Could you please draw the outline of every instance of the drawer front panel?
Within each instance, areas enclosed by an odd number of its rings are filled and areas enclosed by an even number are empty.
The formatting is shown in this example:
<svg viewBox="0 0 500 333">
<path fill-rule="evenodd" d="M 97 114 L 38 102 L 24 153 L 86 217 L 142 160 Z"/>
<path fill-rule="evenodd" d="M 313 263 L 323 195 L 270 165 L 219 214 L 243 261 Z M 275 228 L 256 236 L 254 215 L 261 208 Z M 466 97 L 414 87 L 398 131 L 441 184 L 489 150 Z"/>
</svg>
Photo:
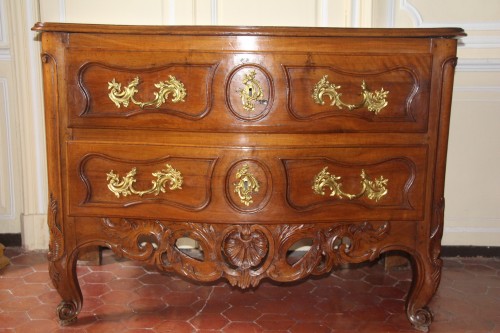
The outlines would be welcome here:
<svg viewBox="0 0 500 333">
<path fill-rule="evenodd" d="M 206 207 L 210 203 L 212 189 L 211 184 L 212 175 L 217 158 L 208 156 L 200 157 L 187 157 L 182 148 L 165 150 L 159 150 L 149 153 L 144 147 L 136 146 L 103 145 L 98 149 L 89 151 L 85 145 L 69 144 L 68 148 L 70 169 L 69 174 L 69 187 L 76 190 L 70 192 L 70 199 L 71 207 L 77 207 L 76 212 L 82 207 L 118 207 L 122 208 L 151 203 L 175 207 L 187 211 L 198 211 Z"/>
<path fill-rule="evenodd" d="M 288 93 L 287 100 L 289 113 L 295 118 L 318 128 L 328 128 L 333 131 L 337 130 L 357 132 L 399 131 L 422 132 L 427 130 L 429 103 L 429 89 L 431 60 L 431 56 L 337 56 L 322 55 L 310 57 L 308 66 L 298 65 L 283 65 L 287 77 Z"/>
<path fill-rule="evenodd" d="M 68 102 L 71 107 L 70 126 L 83 126 L 124 127 L 133 125 L 146 128 L 160 127 L 169 128 L 181 127 L 193 121 L 200 120 L 207 116 L 213 105 L 213 81 L 219 58 L 200 53 L 191 57 L 186 61 L 187 56 L 180 53 L 107 52 L 97 51 L 91 55 L 80 55 L 77 51 L 73 51 L 69 67 Z"/>
<path fill-rule="evenodd" d="M 82 55 L 76 50 L 70 50 L 71 55 L 67 79 L 68 87 L 67 97 L 70 127 L 134 128 L 188 131 L 264 132 L 269 133 L 381 132 L 426 132 L 428 125 L 431 57 L 427 54 L 390 56 L 276 53 L 251 54 L 247 53 L 153 52 L 113 52 L 97 51 L 89 55 Z"/>
<path fill-rule="evenodd" d="M 121 118 L 129 117 L 142 112 L 157 112 L 194 120 L 203 118 L 210 109 L 212 84 L 214 65 L 179 65 L 173 64 L 151 70 L 134 70 L 117 67 L 109 67 L 96 63 L 87 63 L 79 73 L 79 82 L 84 96 L 86 96 L 84 109 L 81 113 L 82 116 Z M 186 103 L 188 90 L 189 92 L 189 103 Z M 106 83 L 108 89 L 103 89 Z"/>
<path fill-rule="evenodd" d="M 300 211 L 307 211 L 319 208 L 323 206 L 352 204 L 375 208 L 396 208 L 401 207 L 410 208 L 409 193 L 416 176 L 416 165 L 410 158 L 400 157 L 382 159 L 373 163 L 349 163 L 337 161 L 325 156 L 302 159 L 288 159 L 283 161 L 287 178 L 287 200 L 291 207 Z"/>
<path fill-rule="evenodd" d="M 162 218 L 169 216 L 185 219 L 223 223 L 260 222 L 280 221 L 285 214 L 293 221 L 345 219 L 379 220 L 384 219 L 417 220 L 422 218 L 425 193 L 427 149 L 421 146 L 400 148 L 382 147 L 359 148 L 355 147 L 344 147 L 297 149 L 278 148 L 260 149 L 211 147 L 202 148 L 167 146 L 114 145 L 106 143 L 83 144 L 77 142 L 68 144 L 69 160 L 70 213 L 74 215 L 105 215 L 130 217 L 147 214 L 148 218 Z"/>
</svg>

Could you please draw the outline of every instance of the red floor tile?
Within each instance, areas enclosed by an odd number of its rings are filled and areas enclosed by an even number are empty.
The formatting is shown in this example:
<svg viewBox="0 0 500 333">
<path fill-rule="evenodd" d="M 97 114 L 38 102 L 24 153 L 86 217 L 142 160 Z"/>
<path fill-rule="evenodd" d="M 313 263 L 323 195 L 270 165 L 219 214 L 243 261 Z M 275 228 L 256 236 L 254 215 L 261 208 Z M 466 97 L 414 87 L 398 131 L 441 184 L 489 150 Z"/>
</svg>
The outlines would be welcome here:
<svg viewBox="0 0 500 333">
<path fill-rule="evenodd" d="M 102 266 L 78 266 L 77 270 L 84 298 L 84 305 L 76 323 L 67 327 L 59 327 L 55 310 L 61 298 L 50 283 L 46 255 L 40 252 L 26 253 L 18 249 L 6 249 L 6 255 L 10 257 L 12 264 L 0 271 L 0 333 L 34 332 L 113 333 L 141 333 L 164 332 L 187 333 L 248 333 L 257 332 L 261 333 L 382 332 L 418 332 L 411 328 L 404 310 L 406 296 L 411 284 L 411 270 L 392 270 L 385 273 L 383 265 L 373 264 L 357 265 L 350 269 L 338 268 L 328 276 L 316 277 L 293 283 L 276 283 L 264 280 L 259 287 L 242 290 L 220 281 L 209 284 L 191 282 L 172 274 L 158 273 L 154 268 L 116 257 L 109 251 L 104 251 Z M 500 258 L 445 258 L 441 285 L 430 306 L 434 313 L 434 321 L 431 327 L 432 333 L 485 333 L 500 332 Z"/>
<path fill-rule="evenodd" d="M 214 313 L 202 313 L 197 315 L 189 321 L 196 329 L 202 329 L 219 330 L 226 326 L 229 322 L 225 317 L 220 314 Z"/>
</svg>

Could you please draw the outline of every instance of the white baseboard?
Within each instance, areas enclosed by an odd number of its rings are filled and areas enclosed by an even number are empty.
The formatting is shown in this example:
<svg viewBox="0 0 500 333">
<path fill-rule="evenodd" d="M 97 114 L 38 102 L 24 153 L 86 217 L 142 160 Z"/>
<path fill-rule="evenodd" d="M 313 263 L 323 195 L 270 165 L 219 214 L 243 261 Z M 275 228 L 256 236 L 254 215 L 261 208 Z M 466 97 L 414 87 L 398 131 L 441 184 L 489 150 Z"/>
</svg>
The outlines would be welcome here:
<svg viewBox="0 0 500 333">
<path fill-rule="evenodd" d="M 23 247 L 27 250 L 47 250 L 49 242 L 49 232 L 47 222 L 47 214 L 33 214 L 31 215 L 23 215 L 21 218 L 22 239 Z"/>
</svg>

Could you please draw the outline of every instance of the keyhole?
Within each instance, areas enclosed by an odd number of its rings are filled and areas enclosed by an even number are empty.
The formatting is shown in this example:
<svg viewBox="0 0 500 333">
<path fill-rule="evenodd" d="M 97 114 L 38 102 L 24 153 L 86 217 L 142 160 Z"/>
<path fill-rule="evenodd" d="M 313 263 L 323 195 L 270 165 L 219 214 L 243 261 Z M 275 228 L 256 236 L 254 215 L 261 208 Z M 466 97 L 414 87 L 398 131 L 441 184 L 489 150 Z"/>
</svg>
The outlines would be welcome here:
<svg viewBox="0 0 500 333">
<path fill-rule="evenodd" d="M 244 190 L 247 191 L 249 190 L 249 185 L 248 180 L 244 180 L 243 183 Z"/>
<path fill-rule="evenodd" d="M 252 97 L 253 93 L 253 89 L 250 87 L 249 86 L 248 92 L 250 97 Z"/>
</svg>

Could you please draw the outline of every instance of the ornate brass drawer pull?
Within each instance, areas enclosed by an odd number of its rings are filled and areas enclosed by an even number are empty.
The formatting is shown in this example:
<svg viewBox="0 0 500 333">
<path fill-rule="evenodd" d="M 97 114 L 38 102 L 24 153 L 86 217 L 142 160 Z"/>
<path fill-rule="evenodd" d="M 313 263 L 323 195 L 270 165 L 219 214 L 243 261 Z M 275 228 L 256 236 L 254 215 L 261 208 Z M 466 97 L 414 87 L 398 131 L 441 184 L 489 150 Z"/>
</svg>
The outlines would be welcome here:
<svg viewBox="0 0 500 333">
<path fill-rule="evenodd" d="M 147 190 L 141 191 L 134 189 L 133 185 L 136 181 L 135 177 L 137 170 L 135 167 L 130 171 L 120 180 L 118 175 L 112 170 L 107 174 L 108 187 L 110 191 L 114 193 L 118 199 L 121 195 L 125 197 L 134 194 L 141 196 L 153 193 L 156 197 L 160 192 L 164 193 L 166 192 L 165 185 L 168 181 L 170 190 L 182 189 L 183 178 L 180 172 L 175 169 L 170 165 L 166 163 L 166 168 L 151 174 L 157 178 L 152 181 L 153 187 Z"/>
<path fill-rule="evenodd" d="M 366 196 L 371 200 L 379 201 L 384 196 L 388 193 L 387 184 L 389 179 L 385 179 L 381 175 L 379 179 L 372 180 L 368 179 L 364 170 L 361 171 L 361 180 L 362 190 L 357 194 L 350 194 L 342 191 L 341 177 L 334 175 L 327 171 L 329 167 L 324 167 L 314 178 L 314 182 L 312 188 L 315 194 L 321 195 L 325 195 L 324 187 L 329 187 L 331 191 L 330 196 L 332 197 L 336 196 L 341 199 L 345 197 L 351 200 Z"/>
<path fill-rule="evenodd" d="M 233 191 L 239 195 L 240 200 L 244 205 L 249 206 L 253 201 L 252 194 L 258 192 L 260 187 L 258 180 L 249 172 L 249 168 L 248 164 L 244 164 L 236 173 L 236 177 L 239 181 L 233 184 L 235 187 Z"/>
<path fill-rule="evenodd" d="M 138 91 L 137 87 L 139 84 L 139 77 L 135 77 L 122 91 L 121 83 L 116 82 L 114 77 L 111 82 L 108 82 L 109 97 L 119 109 L 123 103 L 123 106 L 127 108 L 130 102 L 139 106 L 142 108 L 153 105 L 156 108 L 160 108 L 162 104 L 166 103 L 171 93 L 172 95 L 171 100 L 173 103 L 184 102 L 184 98 L 188 95 L 183 83 L 178 80 L 173 76 L 169 75 L 169 81 L 161 81 L 153 85 L 160 90 L 154 93 L 155 98 L 153 100 L 145 102 L 135 101 L 134 96 Z"/>
<path fill-rule="evenodd" d="M 375 113 L 373 114 L 378 114 L 382 109 L 388 105 L 386 98 L 389 92 L 383 89 L 372 92 L 368 90 L 367 86 L 364 79 L 361 84 L 363 100 L 358 104 L 347 104 L 340 99 L 343 94 L 336 91 L 342 87 L 329 82 L 328 79 L 328 75 L 324 75 L 322 79 L 315 85 L 312 96 L 314 102 L 321 105 L 325 104 L 323 97 L 324 95 L 329 96 L 331 101 L 330 105 L 335 106 L 341 109 L 345 107 L 350 110 L 358 109 L 366 107 L 370 111 Z"/>
<path fill-rule="evenodd" d="M 244 74 L 243 81 L 244 87 L 239 89 L 238 91 L 242 100 L 243 108 L 247 111 L 251 112 L 255 111 L 255 103 L 267 104 L 267 100 L 264 99 L 264 94 L 259 81 L 255 77 L 257 72 L 253 70 L 248 74 Z"/>
</svg>

